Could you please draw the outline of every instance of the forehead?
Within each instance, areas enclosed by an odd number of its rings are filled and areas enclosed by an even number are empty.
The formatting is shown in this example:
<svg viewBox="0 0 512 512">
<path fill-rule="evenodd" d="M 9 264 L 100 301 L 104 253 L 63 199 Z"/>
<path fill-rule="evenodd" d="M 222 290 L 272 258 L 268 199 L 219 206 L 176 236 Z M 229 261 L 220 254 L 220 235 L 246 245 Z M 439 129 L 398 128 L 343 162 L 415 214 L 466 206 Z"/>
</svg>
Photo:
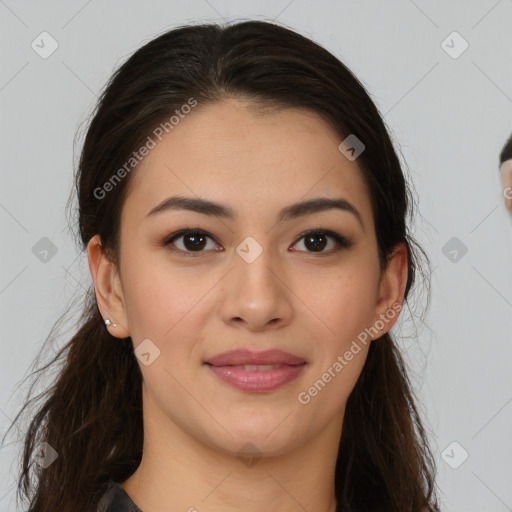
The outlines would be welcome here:
<svg viewBox="0 0 512 512">
<path fill-rule="evenodd" d="M 256 111 L 251 104 L 231 99 L 222 102 L 196 107 L 190 114 L 184 115 L 174 127 L 159 140 L 155 138 L 156 145 L 133 172 L 123 211 L 136 209 L 142 217 L 154 206 L 172 194 L 207 198 L 229 205 L 238 212 L 252 218 L 270 210 L 280 210 L 284 205 L 314 197 L 347 198 L 360 212 L 366 227 L 372 224 L 369 194 L 361 171 L 356 162 L 348 160 L 338 149 L 342 139 L 327 122 L 311 111 L 294 109 Z"/>
</svg>

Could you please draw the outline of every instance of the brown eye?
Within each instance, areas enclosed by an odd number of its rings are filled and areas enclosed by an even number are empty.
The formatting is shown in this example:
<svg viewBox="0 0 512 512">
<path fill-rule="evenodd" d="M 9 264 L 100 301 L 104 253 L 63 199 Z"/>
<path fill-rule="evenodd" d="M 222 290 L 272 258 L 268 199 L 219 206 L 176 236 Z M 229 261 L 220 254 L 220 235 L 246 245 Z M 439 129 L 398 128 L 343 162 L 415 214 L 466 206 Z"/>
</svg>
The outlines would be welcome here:
<svg viewBox="0 0 512 512">
<path fill-rule="evenodd" d="M 204 248 L 206 244 L 207 237 L 201 233 L 192 233 L 188 234 L 182 235 L 183 240 L 183 244 L 187 250 L 200 250 Z"/>
<path fill-rule="evenodd" d="M 201 230 L 194 230 L 189 229 L 185 230 L 182 230 L 170 236 L 163 241 L 163 245 L 167 246 L 176 245 L 177 249 L 169 248 L 173 252 L 181 252 L 185 254 L 194 256 L 193 252 L 200 254 L 207 247 L 208 239 L 212 240 L 213 246 L 209 249 L 215 249 L 216 245 L 212 238 L 205 232 Z M 174 243 L 182 238 L 181 247 Z"/>
<path fill-rule="evenodd" d="M 325 254 L 330 254 L 338 251 L 343 248 L 349 248 L 352 244 L 351 242 L 337 233 L 329 230 L 322 230 L 318 229 L 316 230 L 312 230 L 302 234 L 300 240 L 304 239 L 304 245 L 306 252 Z M 325 248 L 328 244 L 329 239 L 335 240 L 331 246 L 332 250 L 324 251 Z M 297 242 L 294 245 L 295 248 Z"/>
<path fill-rule="evenodd" d="M 315 252 L 321 252 L 328 244 L 328 237 L 323 234 L 311 234 L 304 237 L 304 244 L 307 249 L 311 249 Z"/>
</svg>

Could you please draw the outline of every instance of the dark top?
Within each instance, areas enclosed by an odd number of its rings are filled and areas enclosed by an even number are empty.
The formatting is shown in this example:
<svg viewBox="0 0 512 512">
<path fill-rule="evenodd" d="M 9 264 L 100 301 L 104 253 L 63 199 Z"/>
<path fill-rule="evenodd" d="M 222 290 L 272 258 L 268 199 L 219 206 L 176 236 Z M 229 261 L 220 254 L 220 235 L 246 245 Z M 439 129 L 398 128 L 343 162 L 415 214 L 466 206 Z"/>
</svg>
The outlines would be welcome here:
<svg viewBox="0 0 512 512">
<path fill-rule="evenodd" d="M 107 489 L 102 496 L 98 504 L 97 512 L 143 512 L 131 499 L 119 483 L 112 480 L 109 480 Z"/>
</svg>

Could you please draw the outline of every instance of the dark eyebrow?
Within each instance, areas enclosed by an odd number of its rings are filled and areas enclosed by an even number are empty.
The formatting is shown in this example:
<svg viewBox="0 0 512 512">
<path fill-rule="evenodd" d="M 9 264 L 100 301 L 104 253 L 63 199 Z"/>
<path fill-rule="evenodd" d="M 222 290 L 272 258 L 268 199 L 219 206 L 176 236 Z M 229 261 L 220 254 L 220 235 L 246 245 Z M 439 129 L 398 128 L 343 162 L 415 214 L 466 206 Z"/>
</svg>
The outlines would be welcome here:
<svg viewBox="0 0 512 512">
<path fill-rule="evenodd" d="M 211 216 L 220 217 L 232 220 L 236 219 L 236 213 L 232 208 L 212 201 L 199 198 L 186 197 L 182 196 L 174 196 L 166 199 L 150 210 L 146 217 L 150 217 L 163 212 L 174 210 L 187 210 Z M 359 211 L 349 202 L 342 198 L 330 199 L 332 198 L 317 198 L 299 202 L 288 206 L 282 209 L 278 215 L 278 222 L 294 219 L 309 214 L 325 211 L 331 209 L 336 209 L 351 213 L 359 220 L 364 232 L 364 225 Z"/>
</svg>

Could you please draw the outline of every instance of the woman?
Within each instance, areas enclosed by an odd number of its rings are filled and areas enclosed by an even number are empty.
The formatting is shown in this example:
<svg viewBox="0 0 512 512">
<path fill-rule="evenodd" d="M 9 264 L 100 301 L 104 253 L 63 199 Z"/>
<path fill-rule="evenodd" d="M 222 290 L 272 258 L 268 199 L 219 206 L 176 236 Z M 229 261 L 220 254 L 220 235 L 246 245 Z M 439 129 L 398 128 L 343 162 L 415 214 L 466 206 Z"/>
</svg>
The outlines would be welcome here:
<svg viewBox="0 0 512 512">
<path fill-rule="evenodd" d="M 348 68 L 318 44 L 284 27 L 260 21 L 245 21 L 224 27 L 213 25 L 184 26 L 165 33 L 138 50 L 117 70 L 102 95 L 87 132 L 76 177 L 79 231 L 83 249 L 87 249 L 93 283 L 80 328 L 62 351 L 66 362 L 27 432 L 20 485 L 30 499 L 30 511 L 120 510 L 259 511 L 271 506 L 282 511 L 437 511 L 433 460 L 402 360 L 390 332 L 417 276 L 418 254 L 425 254 L 408 233 L 406 218 L 412 211 L 410 192 L 390 137 L 372 100 Z M 30 489 L 31 458 L 42 447 L 36 487 Z"/>
</svg>

